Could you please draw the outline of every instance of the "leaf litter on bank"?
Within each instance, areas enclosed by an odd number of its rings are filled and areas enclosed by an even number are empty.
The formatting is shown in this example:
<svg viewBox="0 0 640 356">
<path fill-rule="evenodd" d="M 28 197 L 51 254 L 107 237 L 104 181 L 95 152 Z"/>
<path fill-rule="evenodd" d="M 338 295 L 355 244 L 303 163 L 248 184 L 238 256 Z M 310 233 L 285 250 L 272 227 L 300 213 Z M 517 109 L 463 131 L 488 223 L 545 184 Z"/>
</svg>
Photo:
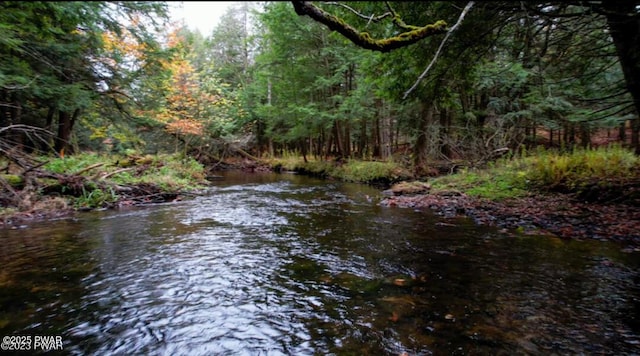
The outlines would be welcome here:
<svg viewBox="0 0 640 356">
<path fill-rule="evenodd" d="M 614 241 L 640 246 L 640 207 L 626 204 L 605 204 L 579 201 L 569 194 L 541 194 L 524 197 L 507 199 L 499 202 L 472 197 L 460 192 L 453 191 L 411 196 L 402 195 L 383 198 L 381 206 L 432 210 L 437 214 L 446 218 L 465 216 L 470 218 L 479 225 L 488 225 L 529 234 L 544 235 L 551 235 L 567 239 L 592 239 Z"/>
</svg>

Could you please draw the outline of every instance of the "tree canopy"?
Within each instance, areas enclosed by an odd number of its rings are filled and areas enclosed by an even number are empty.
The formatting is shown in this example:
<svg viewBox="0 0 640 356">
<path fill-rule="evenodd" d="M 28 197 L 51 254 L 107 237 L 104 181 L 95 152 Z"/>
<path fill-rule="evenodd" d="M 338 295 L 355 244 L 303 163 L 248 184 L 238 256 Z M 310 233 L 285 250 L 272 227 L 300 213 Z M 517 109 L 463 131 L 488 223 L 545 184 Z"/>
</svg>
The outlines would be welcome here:
<svg viewBox="0 0 640 356">
<path fill-rule="evenodd" d="M 318 158 L 410 159 L 417 172 L 428 173 L 432 161 L 468 159 L 480 162 L 500 150 L 541 144 L 568 147 L 618 140 L 639 150 L 638 89 L 639 2 L 626 0 L 617 2 L 463 2 L 286 2 L 240 3 L 230 8 L 210 35 L 168 23 L 165 2 L 2 2 L 0 16 L 0 92 L 1 128 L 26 126 L 40 129 L 38 136 L 8 129 L 1 131 L 8 146 L 61 154 L 74 150 L 140 150 L 152 152 L 180 149 L 189 154 L 216 160 L 233 150 L 253 155 L 277 155 L 292 151 Z"/>
</svg>

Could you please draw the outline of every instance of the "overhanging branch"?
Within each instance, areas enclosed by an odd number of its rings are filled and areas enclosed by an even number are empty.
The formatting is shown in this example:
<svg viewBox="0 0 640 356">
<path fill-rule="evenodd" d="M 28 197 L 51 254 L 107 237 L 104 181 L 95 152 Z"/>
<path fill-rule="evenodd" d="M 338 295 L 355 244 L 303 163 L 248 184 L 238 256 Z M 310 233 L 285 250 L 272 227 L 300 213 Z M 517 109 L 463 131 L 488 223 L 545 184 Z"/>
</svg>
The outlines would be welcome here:
<svg viewBox="0 0 640 356">
<path fill-rule="evenodd" d="M 414 90 L 427 74 L 439 56 L 446 42 L 449 37 L 458 27 L 460 25 L 466 14 L 474 5 L 474 1 L 469 1 L 461 13 L 458 20 L 454 26 L 450 29 L 448 31 L 446 35 L 443 39 L 439 46 L 435 55 L 430 63 L 413 85 L 413 86 L 406 91 L 403 96 L 403 99 L 406 99 L 410 93 Z"/>
<path fill-rule="evenodd" d="M 410 45 L 430 36 L 448 32 L 446 22 L 441 20 L 434 23 L 405 32 L 393 37 L 382 39 L 374 40 L 368 32 L 361 32 L 349 25 L 339 18 L 326 12 L 307 1 L 292 1 L 296 13 L 301 16 L 307 15 L 316 21 L 325 25 L 331 30 L 338 32 L 358 46 L 366 49 L 383 52 L 388 52 L 392 50 Z"/>
<path fill-rule="evenodd" d="M 338 2 L 326 2 L 327 5 L 332 5 L 342 7 L 348 10 L 353 13 L 357 16 L 368 21 L 369 22 L 379 22 L 385 18 L 388 17 L 393 16 L 392 12 L 387 12 L 383 14 L 378 16 L 373 17 L 375 16 L 373 14 L 369 16 L 363 14 L 357 11 L 353 8 L 345 4 L 342 4 Z"/>
</svg>

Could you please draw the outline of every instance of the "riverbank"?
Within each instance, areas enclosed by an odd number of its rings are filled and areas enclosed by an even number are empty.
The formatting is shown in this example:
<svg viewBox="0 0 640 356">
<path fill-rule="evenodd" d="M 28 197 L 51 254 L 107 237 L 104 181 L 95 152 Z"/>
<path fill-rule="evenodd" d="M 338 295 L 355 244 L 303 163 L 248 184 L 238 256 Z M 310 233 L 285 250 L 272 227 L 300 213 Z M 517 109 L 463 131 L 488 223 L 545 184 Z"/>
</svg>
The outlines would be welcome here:
<svg viewBox="0 0 640 356">
<path fill-rule="evenodd" d="M 508 231 L 534 235 L 550 235 L 565 239 L 593 239 L 605 241 L 616 241 L 633 246 L 640 247 L 640 207 L 624 204 L 605 204 L 580 201 L 570 194 L 553 193 L 545 194 L 531 194 L 525 197 L 511 198 L 498 201 L 482 198 L 473 197 L 458 191 L 449 190 L 437 192 L 384 197 L 381 206 L 430 210 L 439 215 L 449 218 L 465 216 L 472 219 L 476 224 L 494 226 Z"/>
<path fill-rule="evenodd" d="M 140 155 L 134 153 L 123 155 L 102 155 L 89 153 L 65 157 L 12 157 L 12 161 L 6 163 L 5 174 L 0 175 L 0 182 L 3 188 L 0 197 L 2 208 L 0 212 L 0 227 L 16 227 L 31 222 L 69 217 L 78 212 L 100 209 L 111 209 L 176 201 L 195 194 L 207 185 L 207 177 L 204 167 L 193 159 L 178 154 Z"/>
<path fill-rule="evenodd" d="M 409 207 L 416 209 L 428 208 L 443 216 L 467 216 L 479 224 L 496 226 L 500 228 L 530 234 L 552 235 L 567 239 L 591 239 L 613 241 L 640 246 L 640 158 L 621 147 L 614 146 L 603 148 L 560 152 L 539 150 L 532 154 L 523 154 L 518 157 L 499 160 L 482 169 L 464 168 L 459 173 L 428 179 L 427 188 L 415 192 L 415 185 L 407 184 L 397 186 L 381 204 L 387 206 Z"/>
<path fill-rule="evenodd" d="M 494 226 L 517 233 L 551 235 L 566 239 L 589 239 L 619 241 L 640 247 L 640 170 L 637 157 L 619 148 L 579 152 L 568 155 L 559 155 L 543 152 L 523 158 L 503 160 L 483 169 L 463 169 L 457 174 L 426 178 L 422 181 L 396 184 L 381 202 L 382 206 L 431 210 L 445 217 L 469 217 L 478 224 Z M 0 226 L 13 227 L 31 221 L 67 217 L 79 211 L 114 208 L 174 201 L 195 195 L 208 184 L 206 168 L 191 158 L 174 155 L 140 156 L 103 156 L 87 154 L 54 160 L 20 175 L 9 184 L 10 175 L 5 178 L 4 209 L 0 215 Z M 331 179 L 361 183 L 389 185 L 394 182 L 410 182 L 414 179 L 405 167 L 393 162 L 359 161 L 304 161 L 300 159 L 245 164 L 241 161 L 228 163 L 228 168 L 254 172 L 290 170 Z"/>
</svg>

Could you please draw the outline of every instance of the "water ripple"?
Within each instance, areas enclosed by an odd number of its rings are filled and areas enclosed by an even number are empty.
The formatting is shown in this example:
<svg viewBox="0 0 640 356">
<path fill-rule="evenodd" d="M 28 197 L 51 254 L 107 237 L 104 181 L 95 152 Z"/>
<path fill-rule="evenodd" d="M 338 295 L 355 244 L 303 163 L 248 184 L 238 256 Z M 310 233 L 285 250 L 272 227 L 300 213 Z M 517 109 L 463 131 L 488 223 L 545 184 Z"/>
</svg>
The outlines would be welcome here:
<svg viewBox="0 0 640 356">
<path fill-rule="evenodd" d="M 236 181 L 222 181 L 209 195 L 176 204 L 90 215 L 84 220 L 61 222 L 31 230 L 33 237 L 17 234 L 2 240 L 2 310 L 13 314 L 4 333 L 39 334 L 59 330 L 64 335 L 67 354 L 223 355 L 410 354 L 606 354 L 631 355 L 640 353 L 638 321 L 640 268 L 637 255 L 623 255 L 612 245 L 561 241 L 539 237 L 508 236 L 461 221 L 443 227 L 436 218 L 425 213 L 376 207 L 368 200 L 376 191 L 362 186 L 304 180 L 300 177 L 242 176 Z"/>
</svg>

